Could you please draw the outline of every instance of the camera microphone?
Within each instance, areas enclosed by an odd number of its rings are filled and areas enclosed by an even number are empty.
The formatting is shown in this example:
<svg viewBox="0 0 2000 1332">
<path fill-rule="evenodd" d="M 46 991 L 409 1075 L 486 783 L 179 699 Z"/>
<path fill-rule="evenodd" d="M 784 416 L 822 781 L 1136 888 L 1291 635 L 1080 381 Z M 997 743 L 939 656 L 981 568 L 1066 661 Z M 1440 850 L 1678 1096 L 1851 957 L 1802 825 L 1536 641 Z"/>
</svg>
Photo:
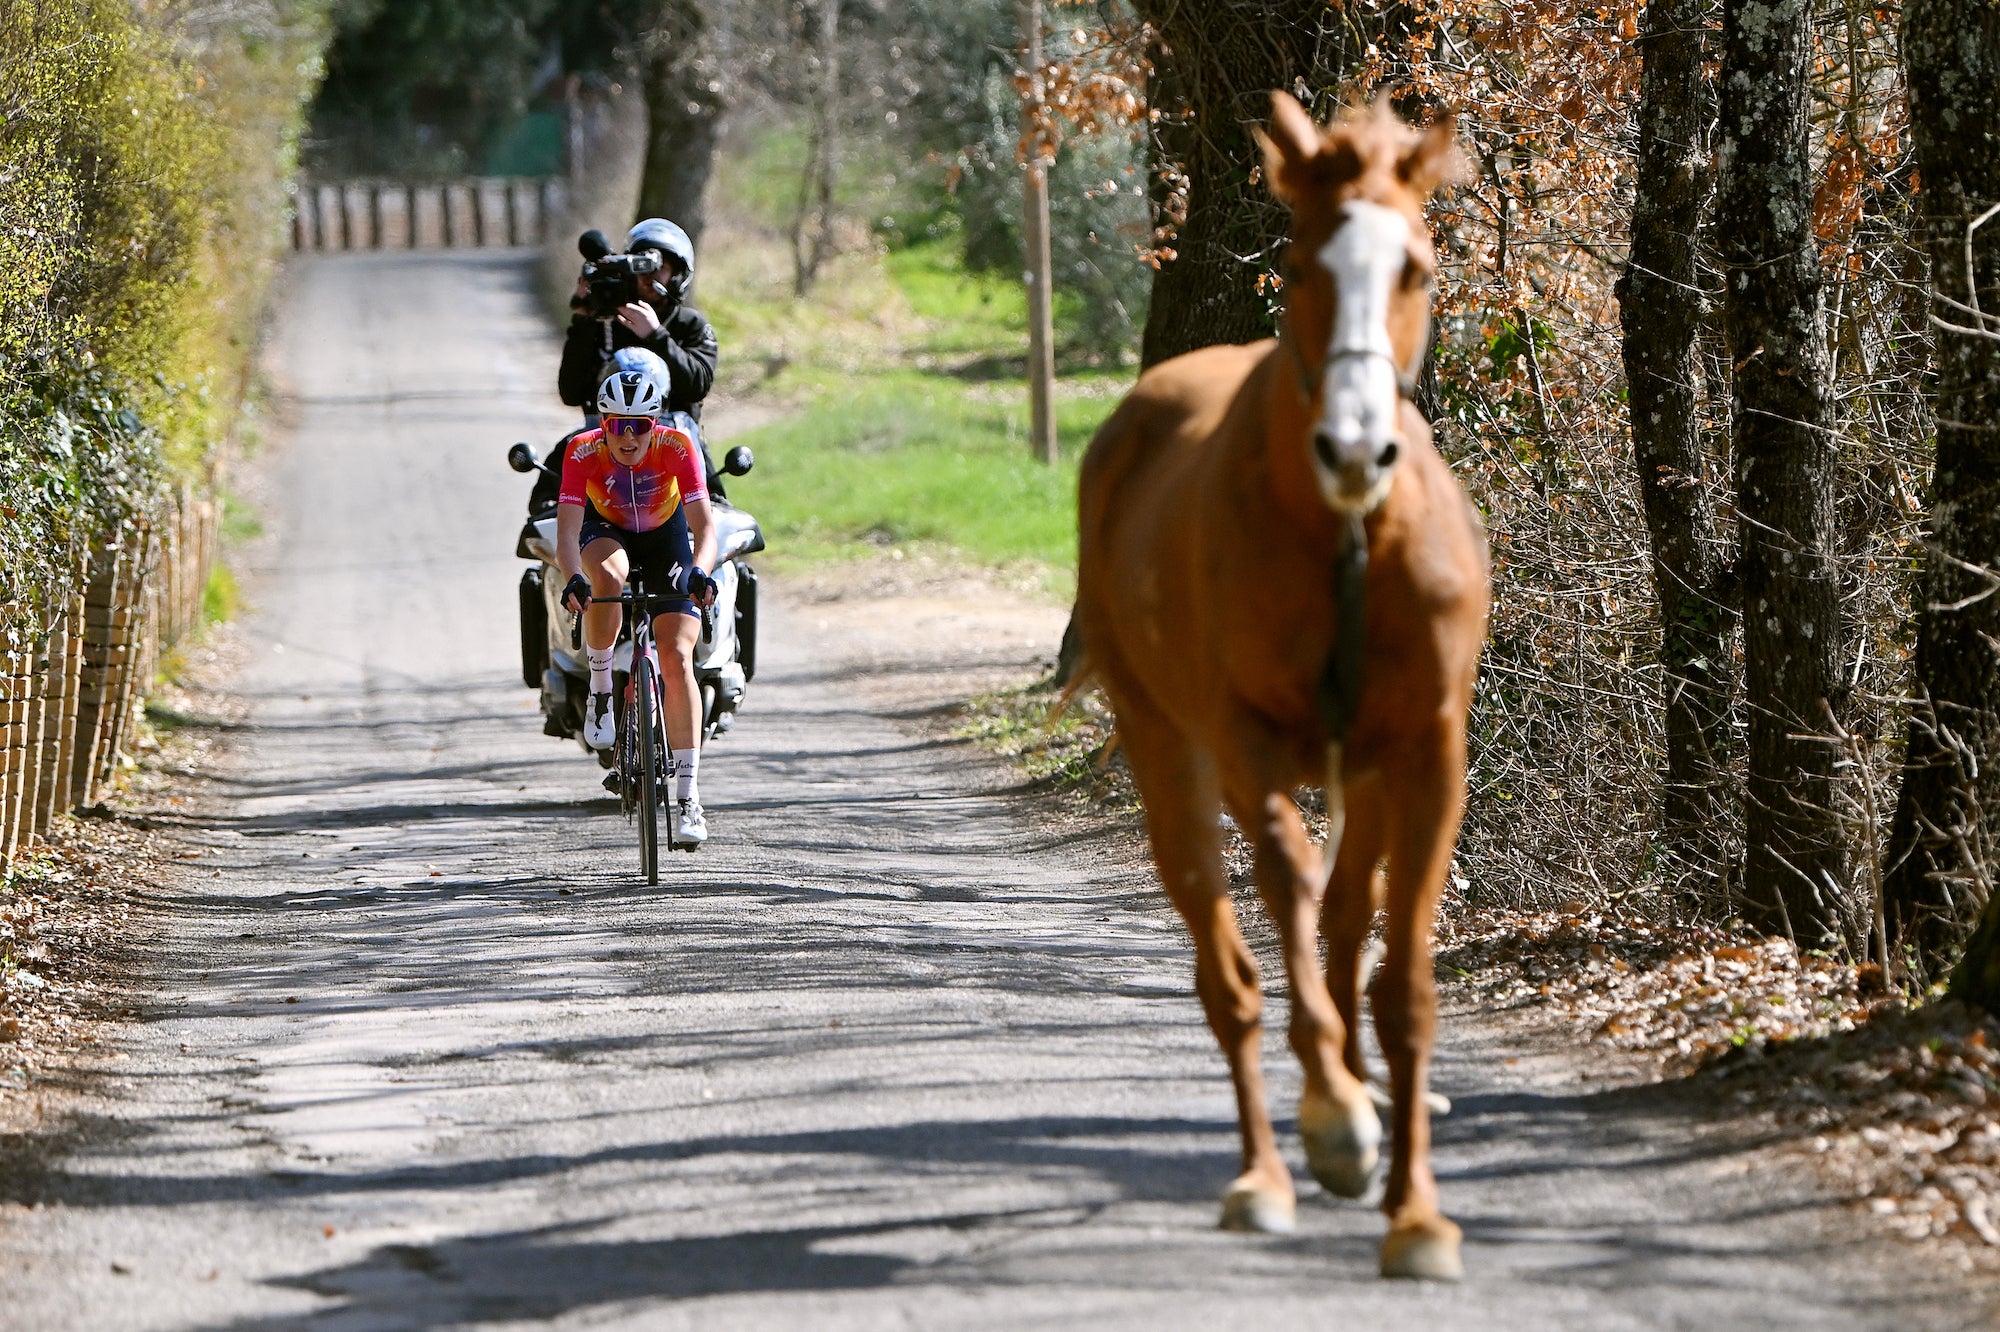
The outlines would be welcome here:
<svg viewBox="0 0 2000 1332">
<path fill-rule="evenodd" d="M 577 243 L 579 252 L 586 261 L 595 262 L 611 252 L 611 245 L 602 231 L 594 228 L 581 233 Z"/>
</svg>

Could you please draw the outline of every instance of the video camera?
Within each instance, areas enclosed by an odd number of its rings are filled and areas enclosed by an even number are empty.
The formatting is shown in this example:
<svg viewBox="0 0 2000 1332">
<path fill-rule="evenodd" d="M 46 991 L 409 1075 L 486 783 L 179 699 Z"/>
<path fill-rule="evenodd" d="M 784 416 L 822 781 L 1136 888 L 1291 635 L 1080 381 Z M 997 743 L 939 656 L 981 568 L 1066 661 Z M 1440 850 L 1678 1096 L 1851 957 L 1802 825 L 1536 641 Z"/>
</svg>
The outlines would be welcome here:
<svg viewBox="0 0 2000 1332">
<path fill-rule="evenodd" d="M 591 319 L 606 320 L 614 318 L 619 307 L 642 300 L 638 276 L 659 273 L 665 260 L 657 250 L 642 249 L 632 253 L 612 253 L 609 242 L 601 231 L 592 229 L 579 236 L 578 249 L 585 261 L 582 277 L 587 285 L 585 312 Z"/>
</svg>

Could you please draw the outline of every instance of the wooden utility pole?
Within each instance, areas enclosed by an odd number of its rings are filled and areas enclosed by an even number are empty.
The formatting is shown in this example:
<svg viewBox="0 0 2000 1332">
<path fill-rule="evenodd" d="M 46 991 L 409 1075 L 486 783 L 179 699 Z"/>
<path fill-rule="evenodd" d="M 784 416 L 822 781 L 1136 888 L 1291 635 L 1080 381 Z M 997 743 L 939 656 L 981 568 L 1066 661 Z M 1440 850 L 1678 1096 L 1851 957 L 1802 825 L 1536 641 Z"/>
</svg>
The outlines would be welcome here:
<svg viewBox="0 0 2000 1332">
<path fill-rule="evenodd" d="M 1023 145 L 1026 151 L 1024 188 L 1027 308 L 1029 328 L 1028 376 L 1030 385 L 1031 445 L 1037 459 L 1052 464 L 1058 460 L 1054 400 L 1054 359 L 1052 309 L 1052 268 L 1045 131 L 1043 126 L 1044 86 L 1041 0 L 1017 0 L 1025 48 L 1027 90 L 1023 105 Z"/>
</svg>

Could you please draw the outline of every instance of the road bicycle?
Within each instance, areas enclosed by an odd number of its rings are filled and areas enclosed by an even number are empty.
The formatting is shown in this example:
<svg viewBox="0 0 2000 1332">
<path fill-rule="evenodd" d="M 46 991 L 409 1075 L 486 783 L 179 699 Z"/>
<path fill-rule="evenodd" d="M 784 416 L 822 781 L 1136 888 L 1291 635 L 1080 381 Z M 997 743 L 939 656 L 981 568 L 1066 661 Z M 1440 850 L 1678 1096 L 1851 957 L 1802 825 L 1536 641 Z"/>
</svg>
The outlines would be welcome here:
<svg viewBox="0 0 2000 1332">
<path fill-rule="evenodd" d="M 619 708 L 611 771 L 605 783 L 619 795 L 621 812 L 629 823 L 637 823 L 642 870 L 649 886 L 659 883 L 659 826 L 661 805 L 666 807 L 669 848 L 680 845 L 680 805 L 671 795 L 678 769 L 665 733 L 663 684 L 654 641 L 652 605 L 685 600 L 681 594 L 649 594 L 644 591 L 642 575 L 634 569 L 627 590 L 616 597 L 590 597 L 591 603 L 622 604 L 632 624 L 632 664 L 623 689 L 614 696 Z M 573 647 L 581 648 L 581 616 L 576 617 L 572 632 Z"/>
</svg>

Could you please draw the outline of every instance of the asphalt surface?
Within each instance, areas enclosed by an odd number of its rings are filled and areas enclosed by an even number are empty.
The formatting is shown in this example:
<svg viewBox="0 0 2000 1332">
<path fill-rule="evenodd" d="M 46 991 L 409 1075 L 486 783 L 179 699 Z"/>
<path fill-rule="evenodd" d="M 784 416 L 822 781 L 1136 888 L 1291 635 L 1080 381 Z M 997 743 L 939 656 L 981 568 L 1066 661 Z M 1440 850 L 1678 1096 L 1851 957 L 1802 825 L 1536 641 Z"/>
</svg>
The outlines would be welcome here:
<svg viewBox="0 0 2000 1332">
<path fill-rule="evenodd" d="M 636 846 L 580 750 L 543 737 L 517 671 L 512 546 L 525 485 L 500 462 L 508 441 L 554 436 L 553 340 L 532 309 L 524 257 L 494 253 L 307 258 L 291 274 L 277 352 L 296 425 L 270 468 L 275 538 L 254 578 L 249 660 L 234 685 L 250 711 L 184 840 L 206 854 L 162 893 L 153 1003 L 123 1030 L 69 1147 L 0 1219 L 0 1327 L 527 1326 L 749 1327 L 1274 1326 L 1570 1328 L 1942 1326 L 1949 1303 L 1918 1301 L 1864 1246 L 1823 1233 L 1803 1181 L 1765 1170 L 1665 1101 L 1587 1091 L 1588 1056 L 1538 1049 L 1496 1016 L 1450 1012 L 1436 1080 L 1457 1106 L 1438 1126 L 1437 1160 L 1448 1211 L 1465 1226 L 1467 1282 L 1455 1288 L 1381 1282 L 1374 1273 L 1380 1214 L 1321 1194 L 1291 1147 L 1302 1199 L 1296 1235 L 1246 1237 L 1213 1228 L 1236 1153 L 1229 1083 L 1195 1004 L 1184 936 L 1118 839 L 1048 831 L 999 766 L 926 732 L 921 713 L 957 680 L 1024 661 L 1034 646 L 969 604 L 955 643 L 946 606 L 931 630 L 884 639 L 899 617 L 774 593 L 761 670 L 739 730 L 711 747 L 702 772 L 715 844 L 671 859 L 657 890 L 635 883 Z M 1266 1047 L 1283 1131 L 1298 1089 L 1276 997 Z"/>
</svg>

